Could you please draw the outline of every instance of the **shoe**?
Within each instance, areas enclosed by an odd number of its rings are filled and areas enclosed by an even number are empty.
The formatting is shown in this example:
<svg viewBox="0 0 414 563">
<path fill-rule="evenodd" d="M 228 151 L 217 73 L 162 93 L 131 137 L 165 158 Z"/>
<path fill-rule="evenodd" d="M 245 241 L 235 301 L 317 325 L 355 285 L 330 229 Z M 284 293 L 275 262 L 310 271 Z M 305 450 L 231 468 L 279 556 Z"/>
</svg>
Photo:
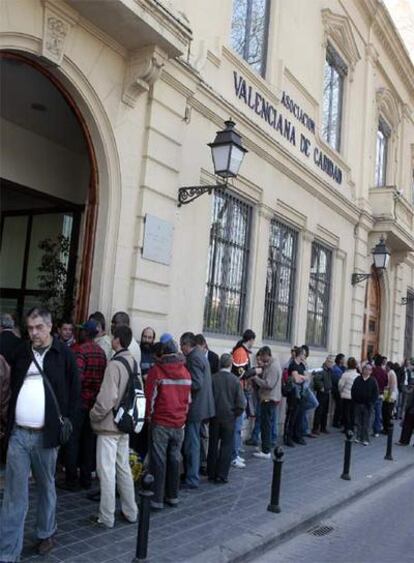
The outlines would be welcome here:
<svg viewBox="0 0 414 563">
<path fill-rule="evenodd" d="M 258 446 L 258 441 L 255 440 L 251 438 L 247 439 L 244 443 L 246 444 L 244 445 L 251 446 Z"/>
<path fill-rule="evenodd" d="M 88 518 L 88 520 L 89 524 L 93 525 L 95 527 L 105 529 L 111 529 L 112 527 L 106 525 L 102 522 L 100 521 L 98 516 L 93 515 Z"/>
<path fill-rule="evenodd" d="M 262 451 L 261 452 L 257 452 L 253 453 L 253 457 L 260 459 L 265 459 L 270 460 L 271 458 L 271 453 L 266 453 Z"/>
<path fill-rule="evenodd" d="M 236 456 L 238 457 L 236 458 L 239 462 L 244 463 L 245 463 L 245 459 L 240 456 Z"/>
<path fill-rule="evenodd" d="M 319 434 L 319 432 L 311 432 L 313 433 L 306 434 L 305 437 L 313 439 L 317 438 Z"/>
<path fill-rule="evenodd" d="M 53 540 L 53 536 L 51 536 L 51 537 L 40 540 L 36 548 L 37 553 L 40 555 L 45 555 L 51 551 L 55 546 L 55 544 Z"/>
<path fill-rule="evenodd" d="M 218 477 L 215 479 L 215 483 L 218 484 L 226 484 L 228 483 L 228 479 L 220 477 Z"/>
<path fill-rule="evenodd" d="M 364 441 L 363 440 L 362 445 L 367 446 L 369 445 L 369 442 L 368 441 Z"/>
<path fill-rule="evenodd" d="M 179 503 L 178 500 L 175 502 L 174 503 L 172 499 L 164 499 L 164 504 L 165 504 L 172 508 L 178 508 Z"/>
<path fill-rule="evenodd" d="M 136 520 L 129 520 L 126 516 L 122 511 L 120 511 L 119 516 L 122 521 L 128 524 L 134 524 L 138 521 Z"/>
<path fill-rule="evenodd" d="M 293 439 L 294 442 L 300 445 L 306 445 L 306 441 L 302 438 L 298 439 Z"/>
<path fill-rule="evenodd" d="M 62 481 L 56 481 L 56 487 L 62 490 L 64 490 L 70 492 L 78 492 L 82 489 L 81 488 L 80 484 L 77 482 L 68 482 L 64 480 Z"/>
<path fill-rule="evenodd" d="M 246 467 L 245 463 L 242 462 L 237 458 L 231 462 L 231 466 L 237 468 L 244 468 Z"/>
<path fill-rule="evenodd" d="M 288 439 L 284 441 L 284 443 L 287 447 L 291 447 L 291 448 L 295 447 L 295 445 L 291 439 Z"/>
<path fill-rule="evenodd" d="M 399 441 L 395 443 L 396 445 L 403 446 L 407 446 L 410 444 L 406 443 L 403 443 Z"/>
<path fill-rule="evenodd" d="M 376 433 L 372 434 L 373 437 L 378 438 L 379 437 L 379 433 Z"/>
<path fill-rule="evenodd" d="M 355 438 L 354 441 L 354 443 L 361 443 L 361 441 L 359 439 Z"/>
<path fill-rule="evenodd" d="M 180 485 L 180 489 L 189 490 L 194 490 L 198 489 L 198 485 L 191 484 L 186 482 L 185 482 Z"/>
</svg>

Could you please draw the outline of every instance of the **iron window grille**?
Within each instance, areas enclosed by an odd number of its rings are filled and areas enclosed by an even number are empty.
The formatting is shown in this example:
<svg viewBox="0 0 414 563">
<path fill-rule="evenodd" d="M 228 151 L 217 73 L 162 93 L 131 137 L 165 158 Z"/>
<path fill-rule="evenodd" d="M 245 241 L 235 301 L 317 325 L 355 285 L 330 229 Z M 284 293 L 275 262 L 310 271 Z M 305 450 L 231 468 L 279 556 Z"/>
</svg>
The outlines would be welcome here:
<svg viewBox="0 0 414 563">
<path fill-rule="evenodd" d="M 348 71 L 346 64 L 332 46 L 328 44 L 325 61 L 324 72 L 323 111 L 322 136 L 330 146 L 339 152 L 341 143 L 341 134 L 342 114 L 344 81 Z"/>
<path fill-rule="evenodd" d="M 413 354 L 413 346 L 414 324 L 414 292 L 407 291 L 407 299 L 406 320 L 404 340 L 404 358 L 411 358 Z"/>
<path fill-rule="evenodd" d="M 375 187 L 381 187 L 386 185 L 387 158 L 388 154 L 388 146 L 391 130 L 387 123 L 380 116 L 377 130 L 376 149 L 375 179 Z"/>
<path fill-rule="evenodd" d="M 213 198 L 212 221 L 210 232 L 210 240 L 204 314 L 204 331 L 232 335 L 240 334 L 244 328 L 244 320 L 246 300 L 247 273 L 249 262 L 249 246 L 252 216 L 252 207 L 227 191 L 216 191 Z"/>
<path fill-rule="evenodd" d="M 271 222 L 266 281 L 263 338 L 288 343 L 291 339 L 294 303 L 296 272 L 296 264 L 298 232 L 275 219 Z"/>
<path fill-rule="evenodd" d="M 312 245 L 311 262 L 308 302 L 306 337 L 307 344 L 318 347 L 326 348 L 329 320 L 331 281 L 332 259 L 332 251 L 319 243 L 313 241 Z"/>
<path fill-rule="evenodd" d="M 231 47 L 241 56 L 259 73 L 264 77 L 266 70 L 266 64 L 269 22 L 270 4 L 270 0 L 233 0 L 233 6 L 231 30 Z"/>
</svg>

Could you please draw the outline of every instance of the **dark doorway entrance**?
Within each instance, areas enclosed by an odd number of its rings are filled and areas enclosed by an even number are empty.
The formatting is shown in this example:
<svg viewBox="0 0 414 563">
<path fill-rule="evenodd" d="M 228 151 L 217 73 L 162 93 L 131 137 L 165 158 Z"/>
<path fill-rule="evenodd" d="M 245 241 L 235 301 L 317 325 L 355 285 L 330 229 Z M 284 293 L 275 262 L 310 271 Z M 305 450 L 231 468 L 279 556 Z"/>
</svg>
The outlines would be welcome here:
<svg viewBox="0 0 414 563">
<path fill-rule="evenodd" d="M 368 280 L 366 291 L 365 302 L 362 348 L 362 360 L 366 359 L 368 354 L 377 354 L 379 350 L 380 324 L 381 310 L 381 291 L 379 279 L 376 270 L 372 267 L 371 271 L 372 275 Z"/>
</svg>

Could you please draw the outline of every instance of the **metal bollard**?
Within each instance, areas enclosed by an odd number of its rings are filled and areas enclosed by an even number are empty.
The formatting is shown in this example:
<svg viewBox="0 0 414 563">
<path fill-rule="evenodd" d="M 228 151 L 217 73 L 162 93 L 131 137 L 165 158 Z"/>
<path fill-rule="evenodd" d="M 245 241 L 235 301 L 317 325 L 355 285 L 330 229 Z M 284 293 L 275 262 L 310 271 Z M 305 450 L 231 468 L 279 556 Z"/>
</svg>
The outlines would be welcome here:
<svg viewBox="0 0 414 563">
<path fill-rule="evenodd" d="M 390 423 L 388 430 L 387 437 L 387 445 L 386 454 L 384 458 L 386 460 L 393 460 L 392 452 L 393 440 L 393 431 L 394 427 L 393 423 Z"/>
<path fill-rule="evenodd" d="M 351 430 L 347 430 L 345 434 L 346 434 L 345 444 L 343 472 L 340 479 L 347 480 L 351 480 L 350 472 L 351 456 L 352 443 L 354 434 Z"/>
<path fill-rule="evenodd" d="M 275 513 L 280 513 L 281 509 L 279 504 L 280 490 L 281 479 L 281 475 L 284 453 L 282 447 L 276 447 L 274 451 L 273 464 L 273 471 L 271 491 L 271 498 L 270 503 L 267 508 L 268 511 Z"/>
<path fill-rule="evenodd" d="M 141 488 L 138 493 L 140 497 L 139 508 L 138 528 L 137 533 L 136 556 L 133 560 L 133 563 L 146 562 L 148 549 L 148 540 L 150 520 L 150 501 L 154 493 L 151 489 L 155 478 L 149 473 L 144 475 L 141 482 Z"/>
</svg>

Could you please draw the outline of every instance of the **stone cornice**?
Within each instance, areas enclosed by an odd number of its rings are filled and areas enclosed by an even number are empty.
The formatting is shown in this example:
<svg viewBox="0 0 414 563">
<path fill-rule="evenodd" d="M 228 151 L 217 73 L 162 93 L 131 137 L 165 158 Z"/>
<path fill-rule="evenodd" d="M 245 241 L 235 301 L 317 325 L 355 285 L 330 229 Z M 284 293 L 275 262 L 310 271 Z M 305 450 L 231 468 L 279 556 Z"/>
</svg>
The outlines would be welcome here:
<svg viewBox="0 0 414 563">
<path fill-rule="evenodd" d="M 361 57 L 358 50 L 356 42 L 354 38 L 351 26 L 347 17 L 333 13 L 330 9 L 322 9 L 322 19 L 325 31 L 325 39 L 331 39 L 335 45 L 340 49 L 341 53 L 345 58 L 352 71 Z"/>
</svg>

